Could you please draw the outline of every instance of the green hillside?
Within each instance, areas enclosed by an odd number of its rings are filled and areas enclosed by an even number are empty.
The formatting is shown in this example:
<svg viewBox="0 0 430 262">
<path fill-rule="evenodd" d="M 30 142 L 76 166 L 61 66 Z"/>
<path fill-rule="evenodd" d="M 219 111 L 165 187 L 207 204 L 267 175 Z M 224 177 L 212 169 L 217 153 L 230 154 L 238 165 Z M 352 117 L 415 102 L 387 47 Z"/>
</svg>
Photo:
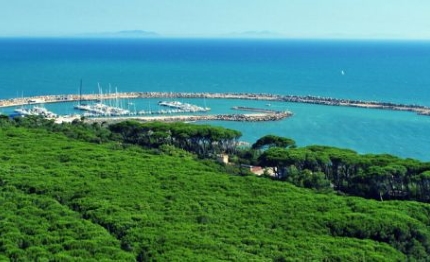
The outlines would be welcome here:
<svg viewBox="0 0 430 262">
<path fill-rule="evenodd" d="M 430 253 L 430 205 L 409 201 L 377 201 L 320 192 L 296 187 L 288 183 L 255 176 L 240 176 L 211 161 L 198 159 L 192 154 L 172 147 L 162 150 L 151 150 L 133 146 L 124 146 L 117 142 L 89 143 L 41 128 L 27 128 L 4 124 L 0 129 L 0 235 L 0 260 L 23 261 L 276 261 L 385 261 L 426 260 Z"/>
</svg>

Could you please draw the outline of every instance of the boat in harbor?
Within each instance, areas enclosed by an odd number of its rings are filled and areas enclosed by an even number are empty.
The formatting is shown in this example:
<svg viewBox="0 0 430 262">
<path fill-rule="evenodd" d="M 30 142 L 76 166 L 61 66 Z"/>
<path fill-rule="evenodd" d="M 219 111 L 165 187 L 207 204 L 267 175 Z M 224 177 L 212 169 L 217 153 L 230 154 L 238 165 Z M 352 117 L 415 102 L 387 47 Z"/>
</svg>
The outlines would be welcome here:
<svg viewBox="0 0 430 262">
<path fill-rule="evenodd" d="M 99 92 L 99 102 L 90 104 L 82 103 L 82 82 L 81 80 L 80 92 L 80 96 L 79 103 L 73 107 L 79 110 L 86 111 L 85 116 L 95 116 L 93 117 L 102 116 L 125 116 L 131 114 L 130 110 L 123 108 L 119 106 L 118 94 L 117 90 L 115 93 L 115 97 L 114 101 L 115 105 L 108 105 L 103 102 L 102 98 L 103 96 L 101 87 L 98 84 Z"/>
<path fill-rule="evenodd" d="M 94 116 L 123 116 L 131 114 L 130 110 L 124 109 L 120 107 L 110 106 L 103 103 L 96 103 L 94 104 L 85 104 L 77 105 L 73 108 L 78 109 L 83 111 L 87 111 L 87 113 L 89 113 Z"/>
<path fill-rule="evenodd" d="M 179 111 L 184 112 L 206 112 L 210 110 L 210 108 L 206 107 L 202 107 L 195 105 L 187 103 L 183 103 L 179 101 L 160 101 L 159 100 L 158 105 L 168 107 L 179 110 Z"/>
<path fill-rule="evenodd" d="M 54 118 L 58 117 L 57 114 L 54 113 L 42 106 L 35 106 L 28 108 L 24 107 L 18 108 L 14 110 L 14 113 L 18 115 L 25 116 L 41 116 L 47 118 Z"/>
</svg>

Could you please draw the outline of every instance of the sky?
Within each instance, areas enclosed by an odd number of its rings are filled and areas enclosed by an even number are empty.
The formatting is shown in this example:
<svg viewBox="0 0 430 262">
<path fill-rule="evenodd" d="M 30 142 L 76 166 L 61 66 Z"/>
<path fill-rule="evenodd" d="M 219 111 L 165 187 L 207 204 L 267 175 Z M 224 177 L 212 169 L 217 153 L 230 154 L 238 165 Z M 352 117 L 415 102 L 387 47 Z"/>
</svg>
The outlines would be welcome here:
<svg viewBox="0 0 430 262">
<path fill-rule="evenodd" d="M 425 0 L 1 0 L 0 7 L 0 37 L 31 36 L 72 36 L 82 34 L 136 30 L 152 31 L 167 37 L 208 37 L 247 36 L 248 32 L 271 32 L 259 35 L 265 36 L 292 38 L 308 38 L 383 39 L 387 38 L 402 39 L 430 39 L 430 0 Z"/>
</svg>

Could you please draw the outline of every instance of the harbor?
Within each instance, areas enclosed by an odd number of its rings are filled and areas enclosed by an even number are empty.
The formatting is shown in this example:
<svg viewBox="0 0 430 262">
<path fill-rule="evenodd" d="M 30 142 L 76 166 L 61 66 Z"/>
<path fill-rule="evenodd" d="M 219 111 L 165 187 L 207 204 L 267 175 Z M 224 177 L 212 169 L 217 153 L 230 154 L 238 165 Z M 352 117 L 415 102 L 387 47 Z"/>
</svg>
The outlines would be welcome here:
<svg viewBox="0 0 430 262">
<path fill-rule="evenodd" d="M 430 107 L 419 105 L 410 105 L 388 102 L 370 101 L 343 99 L 313 96 L 279 95 L 280 94 L 254 93 L 191 93 L 181 92 L 177 93 L 167 92 L 122 92 L 124 93 L 104 94 L 86 94 L 52 95 L 28 97 L 6 99 L 0 100 L 0 107 L 10 107 L 46 103 L 53 103 L 79 101 L 97 101 L 101 99 L 105 100 L 124 99 L 142 99 L 146 98 L 175 99 L 195 98 L 208 99 L 231 99 L 252 100 L 275 101 L 295 103 L 316 104 L 320 105 L 333 106 L 355 107 L 371 109 L 391 110 L 398 111 L 407 111 L 416 113 L 420 115 L 430 115 Z"/>
<path fill-rule="evenodd" d="M 19 102 L 26 107 L 43 104 L 45 108 L 59 116 L 90 113 L 72 108 L 78 103 L 80 90 L 79 79 L 83 79 L 83 94 L 87 99 L 83 103 L 97 103 L 99 94 L 98 85 L 103 86 L 103 96 L 115 99 L 116 88 L 123 108 L 129 110 L 131 114 L 123 117 L 167 117 L 181 115 L 206 115 L 254 113 L 250 111 L 233 111 L 232 107 L 239 106 L 278 110 L 291 110 L 295 115 L 280 121 L 255 122 L 207 121 L 209 123 L 243 131 L 243 140 L 251 142 L 268 133 L 295 138 L 301 145 L 320 144 L 352 148 L 363 153 L 374 152 L 387 152 L 406 157 L 414 157 L 429 161 L 428 151 L 430 126 L 430 117 L 423 115 L 430 110 L 420 109 L 419 105 L 430 107 L 430 94 L 427 61 L 420 56 L 407 56 L 400 50 L 419 52 L 425 54 L 428 47 L 422 46 L 395 45 L 390 48 L 388 43 L 381 44 L 380 52 L 372 51 L 375 46 L 327 43 L 327 47 L 338 63 L 328 63 L 326 53 L 313 53 L 321 46 L 315 42 L 294 51 L 303 56 L 302 63 L 297 63 L 292 56 L 280 55 L 279 50 L 289 50 L 288 44 L 278 50 L 271 46 L 257 43 L 238 45 L 234 52 L 227 52 L 237 43 L 220 42 L 215 45 L 205 43 L 211 52 L 199 53 L 201 43 L 178 45 L 172 45 L 164 54 L 154 42 L 149 53 L 144 48 L 138 53 L 134 53 L 133 45 L 118 46 L 118 60 L 111 61 L 112 52 L 99 52 L 100 59 L 94 59 L 95 51 L 83 41 L 80 49 L 65 60 L 70 46 L 66 40 L 64 46 L 53 42 L 62 52 L 54 59 L 41 59 L 13 64 L 8 60 L 4 60 L 1 99 L 8 104 Z M 212 109 L 208 112 L 190 113 L 176 113 L 174 108 L 160 107 L 157 103 L 161 101 L 179 101 L 204 107 L 204 101 Z M 34 51 L 23 47 L 22 52 L 16 52 L 16 48 L 11 41 L 8 56 L 15 57 L 19 61 L 26 58 L 24 50 L 39 58 L 43 55 L 50 58 L 51 46 L 41 42 L 33 41 L 36 45 Z M 0 108 L 0 113 L 8 115 L 21 105 Z M 358 52 L 367 53 L 375 64 L 370 64 L 364 57 L 353 55 Z M 339 55 L 339 45 L 345 47 L 348 60 Z M 267 51 L 267 57 L 261 53 L 254 53 L 257 47 Z M 252 63 L 240 59 L 239 54 L 252 59 Z M 416 111 L 399 111 L 397 104 L 410 105 L 399 109 Z M 196 55 L 195 60 L 186 55 L 191 51 Z M 98 46 L 113 47 L 100 42 Z M 46 50 L 42 54 L 37 50 Z M 103 101 L 109 105 L 111 101 Z"/>
<path fill-rule="evenodd" d="M 141 121 L 165 121 L 169 122 L 176 121 L 192 122 L 197 121 L 235 121 L 246 122 L 277 121 L 293 116 L 292 112 L 285 110 L 271 110 L 252 108 L 241 106 L 237 107 L 236 110 L 245 111 L 253 111 L 249 113 L 228 113 L 229 106 L 223 110 L 218 107 L 215 113 L 207 114 L 212 109 L 207 107 L 205 97 L 201 100 L 189 94 L 181 94 L 178 97 L 171 93 L 149 93 L 144 94 L 128 93 L 115 93 L 111 96 L 109 93 L 104 95 L 101 93 L 97 95 L 86 95 L 82 94 L 76 95 L 26 97 L 0 101 L 1 106 L 13 109 L 13 113 L 9 116 L 40 116 L 54 120 L 58 123 L 65 122 L 70 122 L 76 119 L 80 119 L 89 122 L 112 122 L 130 119 Z M 69 108 L 68 110 L 74 113 L 65 115 L 60 113 L 56 114 L 44 107 L 44 104 L 51 104 L 52 108 L 56 108 L 52 104 Z M 147 106 L 144 110 L 141 108 L 143 99 L 146 99 Z M 204 106 L 193 104 L 197 102 L 204 103 Z M 154 98 L 164 98 L 164 100 L 155 101 Z M 132 99 L 141 99 L 140 102 L 136 100 L 129 101 Z M 186 99 L 195 101 L 191 103 Z"/>
</svg>

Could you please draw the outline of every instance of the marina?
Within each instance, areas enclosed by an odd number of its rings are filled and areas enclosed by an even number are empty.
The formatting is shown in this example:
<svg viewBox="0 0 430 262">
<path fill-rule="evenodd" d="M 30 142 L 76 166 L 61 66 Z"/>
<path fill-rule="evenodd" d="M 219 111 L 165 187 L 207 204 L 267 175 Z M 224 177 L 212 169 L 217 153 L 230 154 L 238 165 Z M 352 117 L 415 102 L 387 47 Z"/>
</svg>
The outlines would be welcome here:
<svg viewBox="0 0 430 262">
<path fill-rule="evenodd" d="M 332 98 L 328 97 L 312 96 L 283 95 L 262 93 L 192 93 L 180 92 L 176 93 L 168 92 L 122 92 L 124 93 L 102 94 L 86 94 L 52 95 L 29 97 L 6 99 L 0 100 L 0 107 L 9 107 L 45 103 L 53 103 L 79 101 L 90 101 L 111 100 L 118 101 L 118 99 L 133 99 L 156 98 L 172 98 L 183 99 L 190 98 L 213 99 L 232 99 L 251 100 L 274 101 L 296 103 L 313 104 L 331 106 L 356 107 L 362 108 L 414 112 L 420 115 L 430 115 L 430 107 L 419 105 L 411 105 L 388 102 L 370 101 Z M 99 105 L 87 109 L 97 114 L 118 116 L 130 114 L 130 112 L 118 110 L 118 107 L 111 106 L 107 107 Z M 163 105 L 184 111 L 181 112 L 193 112 L 193 110 L 205 112 L 210 109 L 206 107 L 200 107 L 184 104 L 180 105 L 176 102 L 159 101 Z"/>
<path fill-rule="evenodd" d="M 221 113 L 207 114 L 211 109 L 206 106 L 206 102 L 204 99 L 204 106 L 196 105 L 188 102 L 176 100 L 162 100 L 155 103 L 152 107 L 149 101 L 147 110 L 137 110 L 136 103 L 131 102 L 123 103 L 122 99 L 139 99 L 170 98 L 175 97 L 179 99 L 201 98 L 200 94 L 194 94 L 152 93 L 126 93 L 102 94 L 102 91 L 97 95 L 85 95 L 81 93 L 77 95 L 51 96 L 45 96 L 21 98 L 14 99 L 7 101 L 0 101 L 1 106 L 9 108 L 17 107 L 11 116 L 19 116 L 36 115 L 45 117 L 50 119 L 54 119 L 57 123 L 74 121 L 72 119 L 83 119 L 88 122 L 114 122 L 129 119 L 133 119 L 139 121 L 165 121 L 169 122 L 176 121 L 192 122 L 199 121 L 228 121 L 249 122 L 272 121 L 278 121 L 292 116 L 294 114 L 287 110 L 273 110 L 252 108 L 240 106 L 231 110 L 249 111 L 253 112 L 245 114 L 237 113 Z M 42 104 L 53 104 L 55 103 L 71 107 L 76 111 L 82 112 L 78 114 L 66 115 L 56 114 L 46 109 Z M 212 98 L 220 97 L 207 94 L 205 94 Z M 121 104 L 126 104 L 128 108 L 123 108 Z M 78 103 L 72 104 L 77 101 Z"/>
</svg>

